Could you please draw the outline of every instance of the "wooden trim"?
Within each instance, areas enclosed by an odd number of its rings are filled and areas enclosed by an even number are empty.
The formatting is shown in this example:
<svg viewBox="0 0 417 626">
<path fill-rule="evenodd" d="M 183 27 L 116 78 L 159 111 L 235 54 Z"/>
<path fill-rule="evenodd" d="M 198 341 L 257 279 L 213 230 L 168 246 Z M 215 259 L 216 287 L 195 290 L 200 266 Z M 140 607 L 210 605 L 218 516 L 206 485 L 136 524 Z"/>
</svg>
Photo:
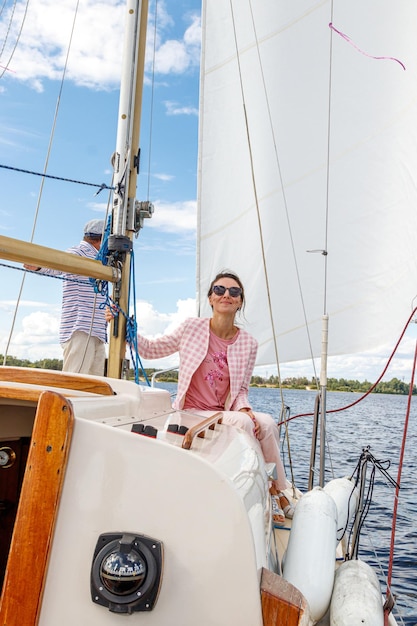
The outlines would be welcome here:
<svg viewBox="0 0 417 626">
<path fill-rule="evenodd" d="M 39 619 L 44 585 L 55 524 L 69 451 L 74 419 L 71 403 L 59 394 L 51 391 L 45 391 L 40 398 L 36 413 L 32 437 L 11 544 L 4 582 L 0 606 L 0 624 L 8 626 L 36 626 Z"/>
<path fill-rule="evenodd" d="M 223 418 L 222 412 L 218 412 L 213 415 L 202 421 L 188 430 L 183 439 L 182 448 L 186 449 L 190 449 L 192 445 L 193 441 L 196 436 L 203 437 L 205 436 L 205 431 L 207 428 L 214 429 L 215 423 L 221 423 Z"/>
<path fill-rule="evenodd" d="M 0 366 L 0 381 L 12 382 L 46 386 L 53 387 L 58 387 L 62 389 L 70 389 L 105 395 L 114 395 L 114 391 L 109 383 L 98 378 L 91 378 L 80 375 L 67 373 L 58 371 L 46 370 L 35 368 L 16 367 L 10 366 Z"/>
<path fill-rule="evenodd" d="M 4 399 L 17 400 L 27 402 L 31 402 L 37 404 L 41 395 L 44 391 L 44 389 L 33 388 L 28 388 L 12 386 L 8 386 L 4 387 L 0 385 L 0 398 Z"/>
<path fill-rule="evenodd" d="M 30 387 L 20 386 L 2 386 L 0 383 L 0 398 L 5 399 L 16 400 L 22 402 L 30 402 L 36 404 L 38 403 L 40 397 L 45 390 L 44 388 Z M 72 391 L 60 390 L 65 397 L 69 398 L 82 396 L 84 393 L 80 391 Z"/>
<path fill-rule="evenodd" d="M 263 626 L 296 626 L 309 623 L 306 614 L 309 612 L 307 602 L 301 592 L 294 586 L 277 574 L 263 568 L 261 580 L 261 598 L 262 604 Z"/>
</svg>

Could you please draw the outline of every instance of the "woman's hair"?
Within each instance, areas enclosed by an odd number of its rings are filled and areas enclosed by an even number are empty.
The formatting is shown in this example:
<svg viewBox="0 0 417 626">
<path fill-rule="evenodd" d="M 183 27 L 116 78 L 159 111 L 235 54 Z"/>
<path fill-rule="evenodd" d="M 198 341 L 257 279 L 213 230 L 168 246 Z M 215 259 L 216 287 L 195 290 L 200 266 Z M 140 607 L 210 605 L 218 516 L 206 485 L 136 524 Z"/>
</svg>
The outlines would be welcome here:
<svg viewBox="0 0 417 626">
<path fill-rule="evenodd" d="M 216 282 L 222 278 L 229 278 L 235 280 L 239 286 L 242 290 L 241 301 L 241 308 L 242 310 L 245 304 L 245 299 L 244 288 L 242 283 L 240 279 L 237 275 L 230 271 L 223 271 L 218 273 L 211 283 L 208 291 L 207 298 L 213 293 L 213 287 Z"/>
</svg>

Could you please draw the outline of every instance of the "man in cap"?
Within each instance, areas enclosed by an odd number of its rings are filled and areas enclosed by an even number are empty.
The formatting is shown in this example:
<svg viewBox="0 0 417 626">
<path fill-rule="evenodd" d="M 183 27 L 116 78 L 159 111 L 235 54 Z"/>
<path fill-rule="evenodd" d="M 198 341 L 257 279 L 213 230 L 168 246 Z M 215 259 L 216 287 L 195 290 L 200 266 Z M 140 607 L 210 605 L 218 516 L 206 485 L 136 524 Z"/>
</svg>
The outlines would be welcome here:
<svg viewBox="0 0 417 626">
<path fill-rule="evenodd" d="M 104 314 L 104 306 L 107 298 L 102 294 L 95 292 L 93 284 L 85 277 L 69 274 L 64 274 L 68 279 L 63 281 L 62 310 L 60 328 L 60 341 L 63 352 L 63 371 L 97 375 L 103 375 L 105 366 L 105 345 L 107 341 L 107 324 Z M 101 245 L 102 236 L 104 229 L 104 220 L 92 219 L 84 227 L 84 236 L 81 242 L 66 251 L 72 254 L 94 259 Z M 50 275 L 63 275 L 60 271 L 29 265 L 24 265 L 28 269 Z"/>
</svg>

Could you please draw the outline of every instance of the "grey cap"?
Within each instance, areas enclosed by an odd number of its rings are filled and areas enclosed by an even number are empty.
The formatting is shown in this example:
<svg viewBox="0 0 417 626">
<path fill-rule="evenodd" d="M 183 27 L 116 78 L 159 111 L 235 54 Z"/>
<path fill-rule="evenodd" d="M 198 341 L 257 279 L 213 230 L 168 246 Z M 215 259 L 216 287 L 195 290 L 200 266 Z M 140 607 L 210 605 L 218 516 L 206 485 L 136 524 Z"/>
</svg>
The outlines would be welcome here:
<svg viewBox="0 0 417 626">
<path fill-rule="evenodd" d="M 86 223 L 84 227 L 84 236 L 90 237 L 95 237 L 102 236 L 104 228 L 104 220 L 97 219 L 93 219 Z"/>
</svg>

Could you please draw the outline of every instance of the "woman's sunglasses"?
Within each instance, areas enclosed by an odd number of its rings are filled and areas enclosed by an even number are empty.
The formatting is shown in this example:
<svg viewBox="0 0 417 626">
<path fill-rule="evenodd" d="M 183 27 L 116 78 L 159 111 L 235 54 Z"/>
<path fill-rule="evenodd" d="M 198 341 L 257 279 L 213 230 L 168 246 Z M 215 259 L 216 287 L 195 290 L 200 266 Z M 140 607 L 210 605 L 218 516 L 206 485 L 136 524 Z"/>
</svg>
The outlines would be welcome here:
<svg viewBox="0 0 417 626">
<path fill-rule="evenodd" d="M 222 285 L 214 285 L 212 289 L 213 292 L 218 296 L 222 296 L 227 292 L 225 291 L 229 291 L 229 295 L 234 298 L 241 296 L 242 296 L 242 289 L 239 287 L 232 287 L 228 288 Z"/>
</svg>

